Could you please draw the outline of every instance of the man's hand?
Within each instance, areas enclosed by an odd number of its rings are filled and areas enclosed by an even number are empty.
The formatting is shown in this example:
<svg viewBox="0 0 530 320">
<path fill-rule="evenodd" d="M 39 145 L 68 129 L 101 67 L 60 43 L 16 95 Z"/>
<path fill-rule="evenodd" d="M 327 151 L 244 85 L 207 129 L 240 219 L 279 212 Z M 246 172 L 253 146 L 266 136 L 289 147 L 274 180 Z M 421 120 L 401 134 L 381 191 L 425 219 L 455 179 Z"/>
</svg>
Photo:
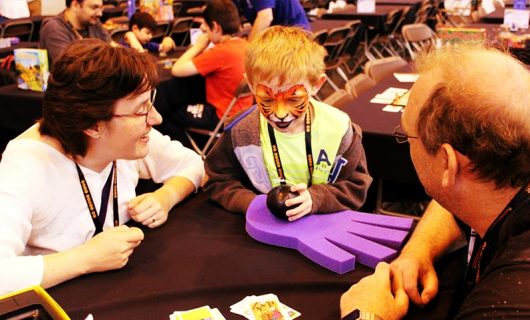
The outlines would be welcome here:
<svg viewBox="0 0 530 320">
<path fill-rule="evenodd" d="M 291 186 L 291 192 L 299 192 L 300 194 L 299 196 L 285 201 L 285 205 L 288 207 L 298 204 L 300 204 L 297 208 L 291 209 L 286 212 L 289 221 L 294 221 L 310 213 L 312 209 L 312 205 L 313 203 L 311 195 L 307 188 L 307 184 L 299 184 Z"/>
<path fill-rule="evenodd" d="M 428 303 L 436 296 L 438 289 L 438 279 L 434 267 L 433 262 L 429 259 L 425 257 L 414 256 L 413 254 L 402 253 L 398 258 L 391 263 L 391 272 L 393 280 L 393 286 L 397 286 L 402 287 L 412 302 L 420 306 L 426 305 Z"/>
<path fill-rule="evenodd" d="M 129 213 L 132 219 L 151 228 L 159 226 L 166 222 L 168 218 L 169 209 L 157 195 L 156 193 L 146 193 L 132 199 L 127 205 Z"/>
<path fill-rule="evenodd" d="M 79 258 L 85 259 L 88 267 L 87 273 L 95 272 L 99 272 L 121 268 L 125 266 L 134 249 L 140 244 L 144 237 L 143 232 L 138 228 L 122 225 L 114 228 L 105 230 L 89 240 L 79 248 L 82 256 Z"/>
<path fill-rule="evenodd" d="M 408 299 L 407 295 L 403 289 L 398 287 L 396 290 L 391 290 L 391 281 L 390 266 L 386 263 L 382 262 L 377 265 L 374 274 L 364 278 L 350 288 L 347 292 L 343 294 L 340 301 L 341 317 L 345 316 L 356 309 L 373 313 L 385 320 L 401 319 L 405 316 L 408 309 Z"/>
</svg>

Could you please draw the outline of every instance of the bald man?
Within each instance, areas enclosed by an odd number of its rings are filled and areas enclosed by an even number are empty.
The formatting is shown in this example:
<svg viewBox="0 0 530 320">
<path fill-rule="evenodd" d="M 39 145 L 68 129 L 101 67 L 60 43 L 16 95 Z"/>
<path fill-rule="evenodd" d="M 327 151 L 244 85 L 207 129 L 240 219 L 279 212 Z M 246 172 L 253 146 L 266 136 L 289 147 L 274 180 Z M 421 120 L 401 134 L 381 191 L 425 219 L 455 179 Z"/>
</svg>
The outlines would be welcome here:
<svg viewBox="0 0 530 320">
<path fill-rule="evenodd" d="M 473 45 L 444 48 L 424 56 L 416 63 L 421 76 L 413 87 L 408 104 L 402 117 L 401 128 L 396 128 L 394 135 L 402 142 L 408 141 L 412 160 L 419 177 L 427 192 L 435 199 L 422 218 L 411 238 L 397 259 L 390 265 L 380 264 L 373 275 L 365 278 L 348 290 L 341 298 L 341 314 L 346 319 L 367 319 L 370 313 L 384 319 L 399 319 L 405 316 L 410 302 L 421 306 L 430 302 L 437 295 L 438 281 L 433 265 L 438 258 L 465 240 L 467 235 L 474 234 L 468 241 L 472 253 L 462 288 L 463 300 L 455 310 L 449 310 L 459 319 L 473 319 L 530 318 L 530 296 L 526 289 L 530 280 L 530 73 L 526 67 L 508 55 L 495 50 Z"/>
</svg>

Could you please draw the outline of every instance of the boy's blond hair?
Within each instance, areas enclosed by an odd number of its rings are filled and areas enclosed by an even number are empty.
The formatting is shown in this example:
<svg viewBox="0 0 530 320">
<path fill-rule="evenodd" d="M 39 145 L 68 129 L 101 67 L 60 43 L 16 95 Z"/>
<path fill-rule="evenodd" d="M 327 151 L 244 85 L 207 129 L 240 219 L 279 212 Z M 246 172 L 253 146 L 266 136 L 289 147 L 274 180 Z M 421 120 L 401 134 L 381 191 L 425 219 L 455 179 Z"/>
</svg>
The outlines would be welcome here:
<svg viewBox="0 0 530 320">
<path fill-rule="evenodd" d="M 275 76 L 279 78 L 279 85 L 283 85 L 287 81 L 307 81 L 312 85 L 316 85 L 325 69 L 324 58 L 327 54 L 325 48 L 314 42 L 302 28 L 297 27 L 273 26 L 261 32 L 251 41 L 246 55 L 245 64 L 245 70 L 248 81 L 253 86 L 262 81 L 271 81 Z"/>
</svg>

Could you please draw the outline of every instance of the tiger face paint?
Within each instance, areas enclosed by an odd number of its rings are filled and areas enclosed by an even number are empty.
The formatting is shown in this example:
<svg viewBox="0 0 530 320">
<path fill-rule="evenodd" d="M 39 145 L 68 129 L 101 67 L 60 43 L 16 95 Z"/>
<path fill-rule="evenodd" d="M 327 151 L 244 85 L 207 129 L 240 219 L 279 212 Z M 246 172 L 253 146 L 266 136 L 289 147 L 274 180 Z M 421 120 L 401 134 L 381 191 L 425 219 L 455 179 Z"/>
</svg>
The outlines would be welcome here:
<svg viewBox="0 0 530 320">
<path fill-rule="evenodd" d="M 309 106 L 309 101 L 310 95 L 303 84 L 299 84 L 288 86 L 276 87 L 269 84 L 261 83 L 256 86 L 255 96 L 260 112 L 273 126 L 282 131 L 289 131 L 288 127 L 297 127 L 298 122 L 303 123 L 304 116 Z"/>
</svg>

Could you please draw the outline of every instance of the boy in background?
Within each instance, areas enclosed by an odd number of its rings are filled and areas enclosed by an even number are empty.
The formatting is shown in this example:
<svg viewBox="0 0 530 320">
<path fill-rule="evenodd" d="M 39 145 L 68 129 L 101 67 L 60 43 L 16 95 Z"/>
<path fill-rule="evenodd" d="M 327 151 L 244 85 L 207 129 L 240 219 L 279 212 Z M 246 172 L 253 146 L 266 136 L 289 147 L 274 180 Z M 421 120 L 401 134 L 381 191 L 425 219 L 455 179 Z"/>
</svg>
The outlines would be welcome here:
<svg viewBox="0 0 530 320">
<path fill-rule="evenodd" d="M 174 64 L 172 70 L 172 75 L 176 77 L 187 77 L 199 74 L 205 78 L 206 104 L 202 105 L 195 105 L 202 107 L 202 110 L 190 108 L 185 104 L 176 107 L 173 114 L 169 116 L 169 121 L 177 127 L 193 127 L 213 130 L 225 112 L 237 88 L 243 79 L 244 71 L 244 56 L 249 43 L 236 35 L 240 30 L 240 20 L 237 8 L 231 0 L 213 0 L 208 3 L 204 13 L 204 22 L 201 26 L 203 33 L 197 40 Z M 231 115 L 251 106 L 252 102 L 251 96 L 238 100 L 231 110 Z M 211 42 L 214 46 L 209 48 Z"/>
<path fill-rule="evenodd" d="M 129 19 L 129 32 L 126 33 L 122 45 L 130 47 L 142 52 L 149 51 L 149 52 L 165 54 L 175 48 L 175 44 L 171 37 L 165 36 L 161 44 L 151 41 L 154 31 L 156 30 L 157 24 L 154 18 L 149 13 L 143 12 L 137 12 Z"/>
<path fill-rule="evenodd" d="M 205 189 L 211 193 L 211 199 L 216 201 L 229 211 L 243 214 L 257 194 L 266 193 L 277 185 L 291 184 L 291 191 L 298 191 L 300 195 L 285 202 L 288 207 L 300 205 L 287 211 L 288 220 L 293 221 L 311 213 L 326 213 L 358 208 L 364 203 L 368 188 L 372 180 L 368 173 L 365 155 L 361 140 L 361 129 L 356 125 L 352 124 L 348 115 L 333 107 L 311 98 L 326 80 L 324 59 L 326 52 L 324 48 L 311 40 L 303 29 L 296 27 L 273 26 L 260 33 L 251 41 L 246 55 L 245 70 L 248 83 L 258 104 L 237 117 L 225 130 L 223 135 L 206 159 L 205 166 L 209 179 Z"/>
</svg>

